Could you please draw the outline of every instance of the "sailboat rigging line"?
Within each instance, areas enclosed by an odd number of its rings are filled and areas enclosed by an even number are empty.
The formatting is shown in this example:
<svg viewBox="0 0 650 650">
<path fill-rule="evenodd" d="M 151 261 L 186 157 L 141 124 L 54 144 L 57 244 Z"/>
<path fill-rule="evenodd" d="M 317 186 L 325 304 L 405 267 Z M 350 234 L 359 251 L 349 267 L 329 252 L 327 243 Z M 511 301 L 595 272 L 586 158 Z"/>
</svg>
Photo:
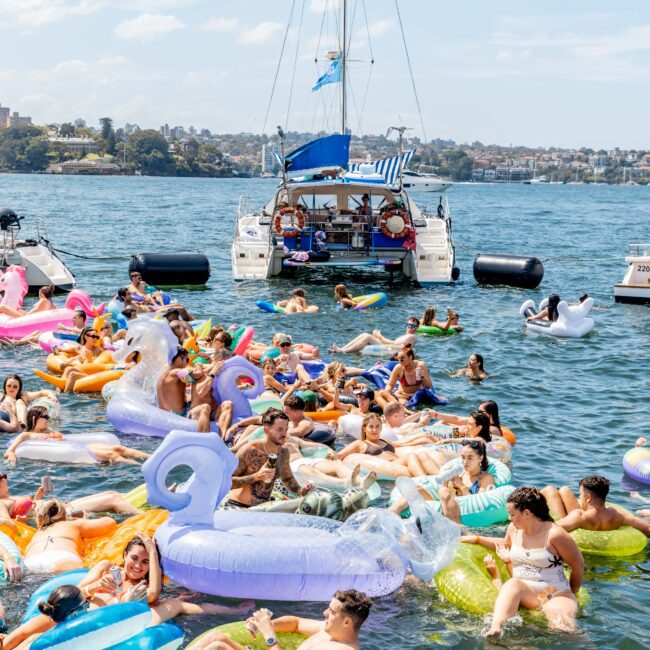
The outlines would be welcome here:
<svg viewBox="0 0 650 650">
<path fill-rule="evenodd" d="M 371 63 L 374 64 L 374 54 L 372 49 L 372 45 L 367 14 L 365 0 L 362 0 L 363 11 L 367 34 L 369 48 L 371 59 Z"/>
<path fill-rule="evenodd" d="M 81 255 L 69 252 L 59 248 L 51 247 L 54 251 L 77 258 L 81 259 L 94 260 L 107 261 L 111 260 L 130 259 L 130 256 L 120 256 L 98 257 Z"/>
<path fill-rule="evenodd" d="M 305 3 L 306 0 L 303 0 L 302 3 L 299 21 L 298 30 L 292 75 L 291 80 L 285 125 L 285 130 L 288 130 L 289 116 L 290 114 L 292 98 L 294 86 L 295 76 L 297 65 L 302 27 L 304 13 Z"/>
<path fill-rule="evenodd" d="M 326 0 L 325 7 L 322 15 L 321 24 L 319 35 L 317 40 L 316 49 L 314 57 L 314 62 L 317 63 L 318 61 L 318 56 L 320 51 L 321 37 L 322 37 L 325 20 L 327 13 L 327 0 Z"/>
<path fill-rule="evenodd" d="M 289 31 L 292 23 L 296 0 L 293 0 L 282 44 L 280 55 L 276 69 L 275 75 L 263 125 L 262 133 L 266 133 L 266 127 L 271 106 L 281 65 L 286 44 Z"/>
<path fill-rule="evenodd" d="M 395 0 L 395 5 L 405 50 L 406 57 L 410 74 L 411 81 L 421 124 L 424 140 L 426 142 L 428 142 L 424 125 L 421 108 L 414 78 L 411 62 L 404 30 L 398 3 L 398 0 Z"/>
</svg>

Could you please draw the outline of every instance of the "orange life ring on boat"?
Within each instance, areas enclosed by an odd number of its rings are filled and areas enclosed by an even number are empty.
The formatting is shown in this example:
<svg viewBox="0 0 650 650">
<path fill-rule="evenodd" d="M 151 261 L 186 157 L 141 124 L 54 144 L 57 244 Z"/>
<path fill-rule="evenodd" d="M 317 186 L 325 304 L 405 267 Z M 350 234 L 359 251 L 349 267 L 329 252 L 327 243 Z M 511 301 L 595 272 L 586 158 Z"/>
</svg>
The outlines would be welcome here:
<svg viewBox="0 0 650 650">
<path fill-rule="evenodd" d="M 274 219 L 274 227 L 277 233 L 281 234 L 284 238 L 292 238 L 297 236 L 304 226 L 304 217 L 302 212 L 298 209 L 290 207 L 286 207 L 277 212 Z M 283 227 L 282 217 L 287 214 L 292 214 L 297 224 L 297 229 L 295 228 L 288 229 Z M 293 218 L 292 220 L 292 226 L 293 224 Z"/>
<path fill-rule="evenodd" d="M 384 235 L 392 239 L 398 239 L 406 237 L 410 230 L 408 214 L 404 211 L 399 209 L 391 209 L 382 216 L 380 223 L 381 230 Z M 398 232 L 393 232 L 389 230 L 387 224 L 389 219 L 394 217 L 400 217 L 403 222 L 403 228 Z"/>
</svg>

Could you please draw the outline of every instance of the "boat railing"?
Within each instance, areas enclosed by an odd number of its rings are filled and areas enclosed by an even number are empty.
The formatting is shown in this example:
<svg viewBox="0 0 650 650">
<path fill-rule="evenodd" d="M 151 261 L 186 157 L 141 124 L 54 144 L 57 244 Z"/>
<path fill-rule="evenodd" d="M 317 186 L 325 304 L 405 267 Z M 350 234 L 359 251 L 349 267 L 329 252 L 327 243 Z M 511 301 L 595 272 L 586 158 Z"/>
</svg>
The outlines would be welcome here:
<svg viewBox="0 0 650 650">
<path fill-rule="evenodd" d="M 428 206 L 424 204 L 419 206 L 422 215 L 428 218 L 438 218 L 447 221 L 451 220 L 451 215 L 448 202 L 446 196 L 440 195 L 437 204 L 432 207 L 431 212 L 428 207 Z"/>
<path fill-rule="evenodd" d="M 238 211 L 238 219 L 248 214 L 249 212 L 250 199 L 249 195 L 245 194 L 240 196 L 239 200 Z"/>
<path fill-rule="evenodd" d="M 650 256 L 650 243 L 635 243 L 633 244 L 628 244 L 628 254 L 631 256 L 646 257 Z"/>
</svg>

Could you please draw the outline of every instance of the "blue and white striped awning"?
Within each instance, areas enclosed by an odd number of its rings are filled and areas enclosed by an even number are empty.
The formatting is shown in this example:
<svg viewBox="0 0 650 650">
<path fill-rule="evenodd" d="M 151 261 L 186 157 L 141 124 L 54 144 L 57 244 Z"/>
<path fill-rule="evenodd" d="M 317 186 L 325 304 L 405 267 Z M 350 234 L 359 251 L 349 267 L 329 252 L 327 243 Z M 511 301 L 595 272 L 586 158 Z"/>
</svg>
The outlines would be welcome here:
<svg viewBox="0 0 650 650">
<path fill-rule="evenodd" d="M 396 180 L 400 173 L 400 168 L 406 168 L 416 150 L 416 148 L 403 153 L 400 160 L 400 156 L 391 157 L 375 161 L 348 164 L 348 172 L 359 174 L 363 165 L 365 172 L 370 171 L 370 167 L 373 168 L 372 173 L 383 176 L 387 185 L 391 186 L 396 184 Z"/>
</svg>

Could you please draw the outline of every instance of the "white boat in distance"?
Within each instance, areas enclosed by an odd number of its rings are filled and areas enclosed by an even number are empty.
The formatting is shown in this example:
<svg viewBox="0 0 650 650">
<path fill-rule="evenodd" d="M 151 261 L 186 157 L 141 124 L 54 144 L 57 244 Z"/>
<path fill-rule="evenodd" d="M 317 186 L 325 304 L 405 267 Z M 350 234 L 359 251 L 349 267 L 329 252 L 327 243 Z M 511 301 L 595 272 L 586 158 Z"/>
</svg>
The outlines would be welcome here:
<svg viewBox="0 0 650 650">
<path fill-rule="evenodd" d="M 615 301 L 621 303 L 644 304 L 650 304 L 650 243 L 646 244 L 629 244 L 629 253 L 625 260 L 629 265 L 622 283 L 614 285 L 614 291 Z"/>
<path fill-rule="evenodd" d="M 423 173 L 410 170 L 403 170 L 403 188 L 413 191 L 443 192 L 453 186 L 453 182 L 441 178 L 429 173 Z"/>
</svg>

